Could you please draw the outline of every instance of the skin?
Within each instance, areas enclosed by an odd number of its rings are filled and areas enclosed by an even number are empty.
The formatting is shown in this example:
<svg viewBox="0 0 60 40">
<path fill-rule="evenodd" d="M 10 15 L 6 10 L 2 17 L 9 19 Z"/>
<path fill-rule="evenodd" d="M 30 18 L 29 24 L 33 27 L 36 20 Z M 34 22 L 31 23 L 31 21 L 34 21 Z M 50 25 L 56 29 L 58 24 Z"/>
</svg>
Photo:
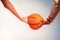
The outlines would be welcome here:
<svg viewBox="0 0 60 40">
<path fill-rule="evenodd" d="M 13 5 L 12 4 L 9 0 L 1 0 L 1 1 L 5 8 L 6 8 L 10 11 L 11 11 L 13 15 L 14 15 L 20 20 L 24 22 L 25 21 L 23 17 L 22 19 L 21 17 L 17 12 Z"/>
<path fill-rule="evenodd" d="M 57 0 L 54 1 L 57 3 L 59 3 L 59 1 Z"/>
<path fill-rule="evenodd" d="M 50 24 L 56 17 L 59 14 L 59 11 L 60 11 L 60 0 L 53 0 L 54 3 L 53 4 L 52 8 L 51 8 L 51 11 L 49 17 L 47 19 L 49 19 L 50 20 L 50 22 L 48 20 L 44 20 L 43 23 L 45 25 L 45 24 Z M 50 18 L 49 18 L 50 17 Z M 52 19 L 51 18 L 52 18 Z M 50 19 L 51 19 L 51 20 Z"/>
<path fill-rule="evenodd" d="M 58 15 L 59 12 L 60 0 L 53 0 L 54 2 L 53 6 L 53 5 L 49 16 L 48 16 L 48 18 L 50 21 L 49 21 L 47 19 L 46 20 L 43 20 L 43 24 L 41 25 L 50 24 L 55 18 Z M 9 0 L 1 0 L 2 3 L 2 2 L 5 8 L 6 8 L 12 12 L 13 15 L 15 15 L 20 20 L 27 23 L 27 17 L 23 17 L 22 19 L 21 16 L 17 13 L 16 9 L 14 7 Z M 51 18 L 49 18 L 50 16 Z M 51 18 L 52 18 L 52 19 Z"/>
</svg>

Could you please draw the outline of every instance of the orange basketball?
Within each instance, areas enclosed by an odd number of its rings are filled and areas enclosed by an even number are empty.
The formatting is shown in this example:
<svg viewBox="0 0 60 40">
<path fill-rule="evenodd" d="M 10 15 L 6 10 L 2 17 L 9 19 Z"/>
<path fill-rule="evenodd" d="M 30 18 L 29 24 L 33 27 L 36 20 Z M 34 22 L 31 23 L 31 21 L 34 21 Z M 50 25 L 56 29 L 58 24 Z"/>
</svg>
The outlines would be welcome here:
<svg viewBox="0 0 60 40">
<path fill-rule="evenodd" d="M 30 27 L 31 28 L 35 30 L 40 28 L 42 26 L 43 20 L 42 16 L 36 13 L 34 13 L 29 16 L 28 17 L 28 23 Z"/>
</svg>

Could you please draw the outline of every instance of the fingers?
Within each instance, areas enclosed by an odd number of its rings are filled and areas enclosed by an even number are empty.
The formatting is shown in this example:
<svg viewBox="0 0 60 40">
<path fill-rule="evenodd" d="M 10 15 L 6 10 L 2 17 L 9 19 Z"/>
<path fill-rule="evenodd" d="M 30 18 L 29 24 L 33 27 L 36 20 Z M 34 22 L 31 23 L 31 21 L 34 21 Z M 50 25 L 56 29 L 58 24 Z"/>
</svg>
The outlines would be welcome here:
<svg viewBox="0 0 60 40">
<path fill-rule="evenodd" d="M 27 17 L 23 17 L 22 16 L 21 21 L 27 23 Z"/>
<path fill-rule="evenodd" d="M 51 23 L 47 20 L 43 20 L 43 24 L 41 25 L 49 25 Z"/>
</svg>

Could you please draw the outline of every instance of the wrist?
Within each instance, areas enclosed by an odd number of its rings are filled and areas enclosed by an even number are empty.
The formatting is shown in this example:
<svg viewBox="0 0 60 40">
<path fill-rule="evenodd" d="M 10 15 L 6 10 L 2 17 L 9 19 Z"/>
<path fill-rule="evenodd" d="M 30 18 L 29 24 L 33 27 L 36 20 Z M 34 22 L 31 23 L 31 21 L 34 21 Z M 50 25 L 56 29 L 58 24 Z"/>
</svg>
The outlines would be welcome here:
<svg viewBox="0 0 60 40">
<path fill-rule="evenodd" d="M 49 16 L 47 19 L 49 25 L 53 20 L 55 18 L 53 18 Z"/>
</svg>

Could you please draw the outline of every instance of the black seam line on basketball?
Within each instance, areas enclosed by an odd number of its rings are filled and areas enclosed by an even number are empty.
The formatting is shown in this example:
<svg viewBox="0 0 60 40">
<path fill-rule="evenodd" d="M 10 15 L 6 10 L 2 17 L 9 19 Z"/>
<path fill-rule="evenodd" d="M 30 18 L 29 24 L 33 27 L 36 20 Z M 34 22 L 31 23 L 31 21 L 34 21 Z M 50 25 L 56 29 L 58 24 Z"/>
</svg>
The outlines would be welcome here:
<svg viewBox="0 0 60 40">
<path fill-rule="evenodd" d="M 38 18 L 32 17 L 30 17 L 36 19 Z"/>
<path fill-rule="evenodd" d="M 38 18 L 32 17 L 30 17 L 36 19 Z"/>
<path fill-rule="evenodd" d="M 36 25 L 41 23 L 40 22 L 35 24 L 27 23 L 31 25 Z M 43 21 L 42 22 L 43 24 Z"/>
<path fill-rule="evenodd" d="M 37 25 L 41 23 L 32 24 L 28 23 L 31 25 Z"/>
<path fill-rule="evenodd" d="M 38 18 L 32 17 L 30 17 L 36 19 Z"/>
<path fill-rule="evenodd" d="M 32 24 L 28 23 L 31 25 L 36 25 L 41 23 Z M 38 18 L 32 17 L 30 17 L 36 19 Z"/>
</svg>

